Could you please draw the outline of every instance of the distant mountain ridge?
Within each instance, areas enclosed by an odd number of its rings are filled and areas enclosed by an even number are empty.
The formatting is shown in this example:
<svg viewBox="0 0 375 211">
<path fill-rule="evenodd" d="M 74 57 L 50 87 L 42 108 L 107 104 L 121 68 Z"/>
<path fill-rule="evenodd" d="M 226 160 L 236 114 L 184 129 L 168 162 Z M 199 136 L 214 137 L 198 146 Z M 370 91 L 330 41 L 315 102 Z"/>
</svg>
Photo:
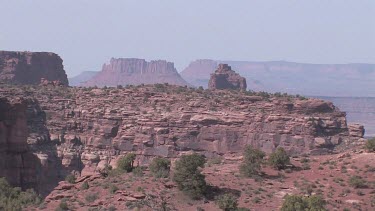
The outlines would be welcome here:
<svg viewBox="0 0 375 211">
<path fill-rule="evenodd" d="M 70 87 L 71 86 L 79 86 L 83 84 L 85 82 L 89 80 L 97 74 L 100 72 L 98 71 L 84 71 L 79 74 L 79 75 L 69 78 L 68 78 Z"/>
<path fill-rule="evenodd" d="M 286 92 L 292 94 L 297 94 L 321 96 L 375 96 L 375 64 L 310 64 L 281 61 L 260 62 L 242 61 L 226 61 L 204 59 L 191 62 L 188 67 L 183 70 L 180 74 L 186 81 L 195 86 L 201 86 L 206 87 L 211 73 L 213 73 L 216 66 L 220 63 L 227 63 L 248 81 L 248 88 L 257 91 L 280 92 Z"/>
<path fill-rule="evenodd" d="M 105 86 L 128 85 L 152 84 L 161 83 L 167 83 L 175 85 L 188 86 L 189 84 L 180 76 L 173 64 L 174 63 L 163 60 L 159 60 L 147 61 L 143 59 L 131 58 L 117 58 L 119 59 L 112 58 L 108 64 L 104 64 L 101 71 L 99 72 L 85 83 L 82 84 L 85 86 L 98 86 L 100 87 Z"/>
</svg>

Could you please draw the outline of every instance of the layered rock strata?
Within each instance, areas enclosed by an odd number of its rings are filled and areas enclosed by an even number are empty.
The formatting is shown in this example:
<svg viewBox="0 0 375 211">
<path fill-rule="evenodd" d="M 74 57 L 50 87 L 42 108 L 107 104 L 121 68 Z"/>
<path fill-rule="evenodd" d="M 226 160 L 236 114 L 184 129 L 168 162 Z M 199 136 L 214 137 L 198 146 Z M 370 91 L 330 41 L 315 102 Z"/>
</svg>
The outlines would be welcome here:
<svg viewBox="0 0 375 211">
<path fill-rule="evenodd" d="M 183 80 L 178 73 L 174 66 L 173 62 L 168 62 L 164 60 L 157 60 L 148 62 L 143 59 L 127 58 L 122 58 L 118 59 L 112 58 L 108 64 L 104 64 L 101 71 L 82 85 L 87 86 L 97 86 L 101 87 L 106 86 L 129 85 L 152 84 L 161 84 L 166 83 L 175 85 L 186 86 L 189 84 Z"/>
<path fill-rule="evenodd" d="M 73 173 L 83 176 L 99 172 L 107 165 L 116 166 L 116 161 L 122 155 L 134 151 L 137 155 L 137 164 L 143 165 L 156 156 L 175 158 L 189 151 L 203 153 L 208 157 L 233 153 L 241 153 L 245 145 L 253 145 L 270 154 L 278 147 L 284 147 L 292 156 L 307 153 L 319 154 L 332 152 L 339 145 L 357 141 L 363 137 L 363 127 L 356 125 L 348 127 L 344 112 L 339 111 L 331 102 L 315 99 L 301 99 L 290 96 L 275 96 L 262 93 L 236 92 L 221 90 L 214 91 L 162 85 L 121 88 L 75 88 L 48 86 L 20 87 L 0 85 L 1 107 L 0 121 L 1 135 L 0 167 L 4 170 L 0 174 L 11 179 L 12 184 L 24 187 L 35 187 L 39 190 L 46 192 L 68 174 Z M 37 99 L 19 103 L 8 103 L 20 98 L 31 97 Z"/>
</svg>

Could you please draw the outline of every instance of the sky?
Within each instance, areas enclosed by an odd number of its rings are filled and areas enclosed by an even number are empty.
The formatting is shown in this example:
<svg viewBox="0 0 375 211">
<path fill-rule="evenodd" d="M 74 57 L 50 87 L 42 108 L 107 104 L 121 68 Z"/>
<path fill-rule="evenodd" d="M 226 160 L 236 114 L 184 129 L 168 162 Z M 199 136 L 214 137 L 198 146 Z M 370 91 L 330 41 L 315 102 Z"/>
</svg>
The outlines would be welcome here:
<svg viewBox="0 0 375 211">
<path fill-rule="evenodd" d="M 187 0 L 108 0 L 104 1 L 90 0 L 66 0 L 62 1 L 50 0 L 0 0 L 0 50 L 23 51 L 44 51 L 55 52 L 63 58 L 65 69 L 69 77 L 76 75 L 83 71 L 100 71 L 103 63 L 109 62 L 110 58 L 143 58 L 147 60 L 163 59 L 174 62 L 177 69 L 181 71 L 192 61 L 196 59 L 236 60 L 245 61 L 274 61 L 282 60 L 311 63 L 375 63 L 375 0 L 369 0 Z"/>
</svg>

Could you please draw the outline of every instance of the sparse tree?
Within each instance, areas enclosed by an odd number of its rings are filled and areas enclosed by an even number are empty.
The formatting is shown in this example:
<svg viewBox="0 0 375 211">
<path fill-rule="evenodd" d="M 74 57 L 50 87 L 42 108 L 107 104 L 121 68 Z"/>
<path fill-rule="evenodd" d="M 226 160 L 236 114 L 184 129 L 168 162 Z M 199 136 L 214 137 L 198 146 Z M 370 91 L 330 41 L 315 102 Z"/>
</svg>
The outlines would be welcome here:
<svg viewBox="0 0 375 211">
<path fill-rule="evenodd" d="M 171 162 L 169 159 L 158 157 L 157 157 L 153 159 L 150 165 L 150 170 L 154 177 L 159 178 L 165 178 L 169 176 Z"/>
<path fill-rule="evenodd" d="M 265 155 L 266 154 L 262 151 L 258 149 L 253 148 L 253 147 L 249 145 L 245 147 L 245 150 L 243 154 L 244 159 L 242 164 L 240 166 L 240 171 L 244 176 L 249 177 L 257 176 L 260 173 L 262 161 Z"/>
<path fill-rule="evenodd" d="M 368 140 L 367 139 L 365 146 L 366 150 L 369 152 L 375 152 L 375 138 L 373 138 Z"/>
<path fill-rule="evenodd" d="M 290 159 L 288 155 L 284 149 L 285 148 L 280 147 L 276 149 L 276 151 L 271 154 L 270 153 L 269 159 L 268 161 L 270 165 L 274 168 L 279 169 L 277 170 L 283 169 L 288 165 L 290 164 Z"/>
<path fill-rule="evenodd" d="M 218 196 L 215 202 L 219 207 L 221 210 L 226 211 L 236 211 L 238 206 L 238 201 L 237 197 L 232 194 L 224 194 L 219 196 Z"/>
<path fill-rule="evenodd" d="M 283 211 L 326 211 L 327 209 L 325 208 L 326 202 L 322 197 L 318 195 L 314 195 L 309 197 L 305 197 L 297 195 L 287 195 L 284 197 L 284 201 L 282 206 L 280 210 Z"/>
<path fill-rule="evenodd" d="M 136 156 L 134 153 L 128 153 L 117 161 L 117 165 L 120 170 L 125 170 L 123 171 L 131 172 L 134 166 L 134 163 Z"/>
<path fill-rule="evenodd" d="M 194 153 L 195 154 L 181 156 L 179 160 L 176 162 L 174 175 L 173 180 L 177 183 L 177 187 L 193 199 L 198 199 L 202 197 L 205 192 L 207 187 L 205 177 L 198 168 L 203 167 L 205 162 L 205 158 L 201 155 Z"/>
</svg>

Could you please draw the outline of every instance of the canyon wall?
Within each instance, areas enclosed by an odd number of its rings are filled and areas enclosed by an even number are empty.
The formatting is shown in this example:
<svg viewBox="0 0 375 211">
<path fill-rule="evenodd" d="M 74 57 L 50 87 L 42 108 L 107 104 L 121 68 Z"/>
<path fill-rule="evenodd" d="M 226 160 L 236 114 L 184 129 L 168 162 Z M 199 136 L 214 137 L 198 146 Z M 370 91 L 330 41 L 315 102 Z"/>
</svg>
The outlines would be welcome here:
<svg viewBox="0 0 375 211">
<path fill-rule="evenodd" d="M 31 84 L 38 85 L 42 79 L 50 81 L 54 81 L 59 84 L 67 86 L 68 82 L 67 76 L 64 69 L 62 59 L 56 54 L 48 52 L 22 52 L 4 51 L 0 51 L 0 82 L 15 84 Z"/>
</svg>

